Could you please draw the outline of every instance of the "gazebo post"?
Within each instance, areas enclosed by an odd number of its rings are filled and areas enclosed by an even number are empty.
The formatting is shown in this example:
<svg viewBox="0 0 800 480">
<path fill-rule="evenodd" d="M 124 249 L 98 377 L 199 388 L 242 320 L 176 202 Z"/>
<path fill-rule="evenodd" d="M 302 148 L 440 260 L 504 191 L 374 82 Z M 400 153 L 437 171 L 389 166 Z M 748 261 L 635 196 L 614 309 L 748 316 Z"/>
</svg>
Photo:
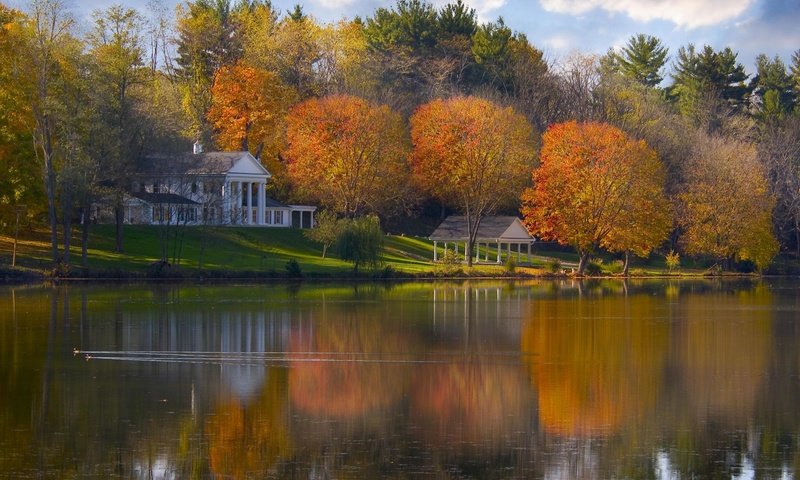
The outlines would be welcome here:
<svg viewBox="0 0 800 480">
<path fill-rule="evenodd" d="M 527 262 L 530 264 L 532 264 L 531 253 L 531 244 L 530 241 L 527 245 Z"/>
<path fill-rule="evenodd" d="M 435 239 L 434 241 L 433 256 L 433 260 L 435 263 L 438 259 L 437 252 L 438 243 Z"/>
<path fill-rule="evenodd" d="M 499 239 L 497 245 L 497 259 L 496 263 L 500 264 L 501 262 L 501 252 L 502 244 Z"/>
<path fill-rule="evenodd" d="M 521 263 L 521 243 L 517 243 L 517 262 L 518 264 Z"/>
</svg>

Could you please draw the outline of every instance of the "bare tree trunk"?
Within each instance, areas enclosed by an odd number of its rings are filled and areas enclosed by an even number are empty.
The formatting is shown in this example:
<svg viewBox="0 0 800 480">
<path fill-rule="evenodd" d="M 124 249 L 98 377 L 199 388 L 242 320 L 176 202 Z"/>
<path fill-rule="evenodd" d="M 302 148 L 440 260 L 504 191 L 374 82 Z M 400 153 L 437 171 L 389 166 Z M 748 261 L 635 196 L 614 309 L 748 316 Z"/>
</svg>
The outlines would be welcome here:
<svg viewBox="0 0 800 480">
<path fill-rule="evenodd" d="M 580 257 L 577 274 L 579 275 L 583 275 L 584 271 L 589 259 L 589 253 L 585 252 L 581 252 L 579 253 Z"/>
<path fill-rule="evenodd" d="M 90 217 L 91 201 L 89 200 L 87 195 L 83 203 L 81 210 L 81 251 L 81 261 L 84 269 L 88 269 L 88 243 L 90 224 Z"/>
<path fill-rule="evenodd" d="M 63 265 L 66 271 L 68 271 L 70 262 L 71 235 L 72 217 L 71 207 L 72 199 L 70 193 L 65 192 L 62 199 L 63 214 L 62 224 L 63 246 Z"/>
<path fill-rule="evenodd" d="M 41 146 L 44 158 L 45 180 L 45 187 L 48 204 L 48 217 L 50 228 L 51 248 L 52 260 L 54 265 L 58 264 L 59 260 L 58 239 L 58 227 L 56 209 L 56 177 L 53 162 L 53 153 L 50 136 L 49 117 L 44 116 L 41 135 L 42 139 L 42 144 Z"/>
<path fill-rule="evenodd" d="M 116 198 L 115 201 L 115 220 L 116 242 L 116 252 L 121 254 L 124 250 L 123 242 L 124 240 L 124 232 L 123 228 L 124 224 L 124 213 L 123 196 L 122 192 L 119 191 L 115 193 Z"/>
<path fill-rule="evenodd" d="M 624 254 L 624 264 L 623 268 L 622 275 L 626 277 L 629 276 L 630 252 L 626 250 Z"/>
</svg>

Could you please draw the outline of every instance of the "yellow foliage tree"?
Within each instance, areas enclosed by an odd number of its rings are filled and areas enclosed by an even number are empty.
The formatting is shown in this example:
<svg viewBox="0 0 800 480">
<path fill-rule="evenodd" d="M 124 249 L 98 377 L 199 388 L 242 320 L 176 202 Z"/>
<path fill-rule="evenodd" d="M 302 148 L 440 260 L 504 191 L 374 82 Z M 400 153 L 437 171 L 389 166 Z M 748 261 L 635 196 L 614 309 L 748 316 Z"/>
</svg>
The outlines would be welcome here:
<svg viewBox="0 0 800 480">
<path fill-rule="evenodd" d="M 712 256 L 723 262 L 730 260 L 750 260 L 760 269 L 765 268 L 777 253 L 779 247 L 773 232 L 772 221 L 772 212 L 775 203 L 769 192 L 762 166 L 758 160 L 754 145 L 733 139 L 717 137 L 705 137 L 697 140 L 690 167 L 691 175 L 679 196 L 683 231 L 681 241 L 687 253 L 695 255 L 703 254 Z"/>
</svg>

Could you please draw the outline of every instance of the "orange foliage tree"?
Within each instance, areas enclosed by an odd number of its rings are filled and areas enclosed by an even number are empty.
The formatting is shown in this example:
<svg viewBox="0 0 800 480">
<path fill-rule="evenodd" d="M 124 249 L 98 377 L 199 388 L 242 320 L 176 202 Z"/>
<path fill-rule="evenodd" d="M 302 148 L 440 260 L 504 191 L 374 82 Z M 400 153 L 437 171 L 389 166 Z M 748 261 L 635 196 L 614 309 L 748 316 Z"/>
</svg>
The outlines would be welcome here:
<svg viewBox="0 0 800 480">
<path fill-rule="evenodd" d="M 288 108 L 295 100 L 297 96 L 294 90 L 282 84 L 276 75 L 268 71 L 256 68 L 241 62 L 231 66 L 223 66 L 216 72 L 212 89 L 212 102 L 207 116 L 214 130 L 217 146 L 223 150 L 249 150 L 257 156 L 270 160 L 276 158 L 282 147 L 285 115 Z"/>
<path fill-rule="evenodd" d="M 665 171 L 655 152 L 643 141 L 633 140 L 617 128 L 601 123 L 579 123 L 573 121 L 551 126 L 543 136 L 540 168 L 533 172 L 533 186 L 522 194 L 524 221 L 529 230 L 544 238 L 571 245 L 577 249 L 580 255 L 578 274 L 583 272 L 590 254 L 599 247 L 612 251 L 632 252 L 643 257 L 667 238 L 672 224 L 672 211 L 664 191 Z"/>
<path fill-rule="evenodd" d="M 497 207 L 518 199 L 534 161 L 535 147 L 533 130 L 528 121 L 512 109 L 500 107 L 487 100 L 471 97 L 456 97 L 446 100 L 436 100 L 419 107 L 410 119 L 413 150 L 410 160 L 413 179 L 420 188 L 443 202 L 460 210 L 467 217 L 469 238 L 466 254 L 471 266 L 473 248 L 479 226 L 483 217 L 493 212 Z"/>
<path fill-rule="evenodd" d="M 318 99 L 310 99 L 292 107 L 287 116 L 287 148 L 284 153 L 289 177 L 302 196 L 322 204 L 338 213 L 352 217 L 368 212 L 384 212 L 388 209 L 402 204 L 406 196 L 407 172 L 404 160 L 408 150 L 407 134 L 401 117 L 386 106 L 380 106 L 354 96 L 337 95 Z"/>
</svg>

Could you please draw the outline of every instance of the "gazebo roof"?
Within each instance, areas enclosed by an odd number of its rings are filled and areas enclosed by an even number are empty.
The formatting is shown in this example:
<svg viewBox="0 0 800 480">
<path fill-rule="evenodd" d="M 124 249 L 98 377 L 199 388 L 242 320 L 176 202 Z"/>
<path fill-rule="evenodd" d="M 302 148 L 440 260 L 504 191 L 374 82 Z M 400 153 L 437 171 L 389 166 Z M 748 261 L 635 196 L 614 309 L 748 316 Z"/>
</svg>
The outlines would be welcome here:
<svg viewBox="0 0 800 480">
<path fill-rule="evenodd" d="M 482 219 L 477 234 L 477 241 L 497 241 L 514 243 L 534 241 L 534 237 L 529 234 L 519 218 L 512 216 L 487 216 Z M 446 218 L 429 237 L 430 240 L 445 241 L 468 241 L 468 226 L 466 217 L 453 215 Z"/>
</svg>

